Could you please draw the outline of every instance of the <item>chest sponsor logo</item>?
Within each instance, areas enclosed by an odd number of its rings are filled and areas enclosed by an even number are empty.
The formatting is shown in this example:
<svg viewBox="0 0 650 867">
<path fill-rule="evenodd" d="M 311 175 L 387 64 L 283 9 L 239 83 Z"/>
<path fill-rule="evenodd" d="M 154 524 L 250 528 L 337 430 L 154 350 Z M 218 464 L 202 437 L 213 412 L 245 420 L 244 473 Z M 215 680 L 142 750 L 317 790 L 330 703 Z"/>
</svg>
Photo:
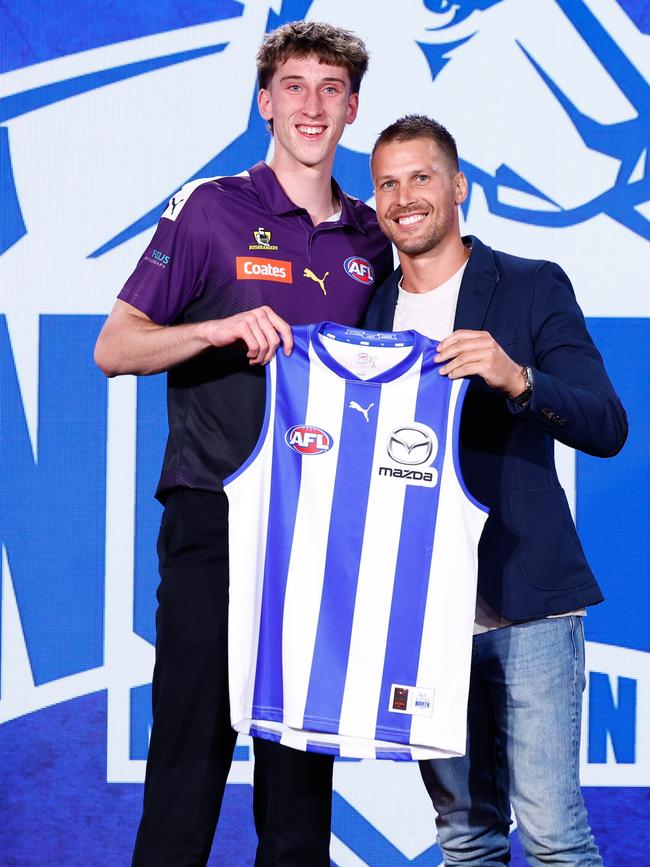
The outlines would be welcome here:
<svg viewBox="0 0 650 867">
<path fill-rule="evenodd" d="M 271 231 L 267 230 L 263 227 L 259 227 L 252 233 L 256 244 L 249 245 L 248 250 L 270 250 L 274 251 L 279 249 L 278 245 L 271 244 Z"/>
<path fill-rule="evenodd" d="M 289 261 L 270 259 L 255 257 L 242 257 L 238 256 L 236 259 L 236 275 L 238 280 L 260 280 L 292 284 L 292 263 Z"/>
<path fill-rule="evenodd" d="M 390 457 L 398 463 L 412 466 L 427 463 L 433 452 L 434 444 L 431 435 L 421 429 L 408 427 L 402 427 L 394 430 L 390 435 L 387 442 L 387 451 Z"/>
<path fill-rule="evenodd" d="M 433 487 L 437 484 L 438 476 L 438 471 L 430 466 L 431 462 L 435 459 L 438 449 L 438 441 L 435 432 L 424 425 L 414 426 L 409 425 L 396 428 L 391 431 L 386 441 L 386 451 L 391 461 L 400 466 L 380 466 L 378 470 L 379 475 L 393 478 L 402 479 L 410 483 Z"/>
<path fill-rule="evenodd" d="M 328 451 L 332 448 L 333 442 L 331 435 L 319 427 L 307 425 L 297 425 L 287 430 L 285 437 L 285 441 L 290 448 L 302 455 L 322 454 Z"/>
<path fill-rule="evenodd" d="M 372 285 L 374 282 L 374 269 L 366 258 L 355 256 L 351 256 L 346 259 L 344 263 L 344 268 L 347 274 L 356 281 L 366 285 Z"/>
</svg>

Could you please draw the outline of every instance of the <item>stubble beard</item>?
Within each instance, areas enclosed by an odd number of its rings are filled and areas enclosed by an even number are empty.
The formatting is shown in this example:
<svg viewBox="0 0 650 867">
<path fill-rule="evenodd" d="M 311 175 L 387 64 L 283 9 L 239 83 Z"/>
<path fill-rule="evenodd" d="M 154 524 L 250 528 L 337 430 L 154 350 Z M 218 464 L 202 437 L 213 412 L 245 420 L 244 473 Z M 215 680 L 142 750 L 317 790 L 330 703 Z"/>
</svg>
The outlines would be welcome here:
<svg viewBox="0 0 650 867">
<path fill-rule="evenodd" d="M 395 227 L 393 219 L 385 219 L 378 216 L 380 227 L 384 233 L 395 246 L 399 252 L 412 256 L 417 256 L 432 250 L 453 230 L 453 212 L 434 212 L 434 218 L 430 223 L 425 234 L 417 238 L 410 239 L 406 238 L 400 238 L 400 229 Z"/>
</svg>

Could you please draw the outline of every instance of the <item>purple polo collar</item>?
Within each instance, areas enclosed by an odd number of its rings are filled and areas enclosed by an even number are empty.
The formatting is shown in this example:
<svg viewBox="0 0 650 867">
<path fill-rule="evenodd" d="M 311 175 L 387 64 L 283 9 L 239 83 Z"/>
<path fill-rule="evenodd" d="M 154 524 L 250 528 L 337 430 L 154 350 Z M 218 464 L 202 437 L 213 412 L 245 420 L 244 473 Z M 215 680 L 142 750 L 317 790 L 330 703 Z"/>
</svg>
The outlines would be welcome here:
<svg viewBox="0 0 650 867">
<path fill-rule="evenodd" d="M 271 168 L 265 162 L 261 161 L 248 170 L 251 181 L 267 213 L 277 215 L 305 210 L 291 201 L 284 191 Z M 332 178 L 333 189 L 341 205 L 341 213 L 338 224 L 346 225 L 366 235 L 365 228 L 361 225 L 348 197 L 340 188 L 334 178 Z"/>
</svg>

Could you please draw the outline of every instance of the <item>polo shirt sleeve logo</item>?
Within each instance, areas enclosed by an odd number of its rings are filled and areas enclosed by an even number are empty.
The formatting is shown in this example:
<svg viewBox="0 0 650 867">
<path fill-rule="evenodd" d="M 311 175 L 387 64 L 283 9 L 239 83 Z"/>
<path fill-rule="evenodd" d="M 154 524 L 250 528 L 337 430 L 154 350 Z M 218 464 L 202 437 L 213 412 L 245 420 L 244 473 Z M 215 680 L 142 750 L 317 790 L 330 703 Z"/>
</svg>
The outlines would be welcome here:
<svg viewBox="0 0 650 867">
<path fill-rule="evenodd" d="M 236 261 L 236 275 L 238 280 L 260 280 L 292 284 L 292 274 L 292 263 L 289 261 L 251 257 L 237 256 Z"/>
</svg>

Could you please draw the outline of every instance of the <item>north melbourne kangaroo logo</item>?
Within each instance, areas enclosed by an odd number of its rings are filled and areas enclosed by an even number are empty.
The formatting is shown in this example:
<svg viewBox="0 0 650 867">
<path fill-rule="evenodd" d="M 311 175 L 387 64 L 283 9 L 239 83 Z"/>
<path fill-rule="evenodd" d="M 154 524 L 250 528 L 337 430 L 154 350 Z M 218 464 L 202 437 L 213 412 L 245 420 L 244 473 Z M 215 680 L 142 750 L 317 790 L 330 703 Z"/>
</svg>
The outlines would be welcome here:
<svg viewBox="0 0 650 867">
<path fill-rule="evenodd" d="M 356 410 L 361 413 L 364 417 L 366 422 L 369 422 L 369 416 L 368 416 L 370 409 L 376 404 L 372 403 L 365 409 L 361 406 L 355 401 L 350 401 L 349 408 Z"/>
<path fill-rule="evenodd" d="M 322 278 L 318 278 L 311 269 L 305 268 L 303 272 L 303 276 L 315 282 L 320 286 L 325 296 L 327 294 L 325 286 L 325 280 L 330 273 L 326 271 Z"/>
</svg>

